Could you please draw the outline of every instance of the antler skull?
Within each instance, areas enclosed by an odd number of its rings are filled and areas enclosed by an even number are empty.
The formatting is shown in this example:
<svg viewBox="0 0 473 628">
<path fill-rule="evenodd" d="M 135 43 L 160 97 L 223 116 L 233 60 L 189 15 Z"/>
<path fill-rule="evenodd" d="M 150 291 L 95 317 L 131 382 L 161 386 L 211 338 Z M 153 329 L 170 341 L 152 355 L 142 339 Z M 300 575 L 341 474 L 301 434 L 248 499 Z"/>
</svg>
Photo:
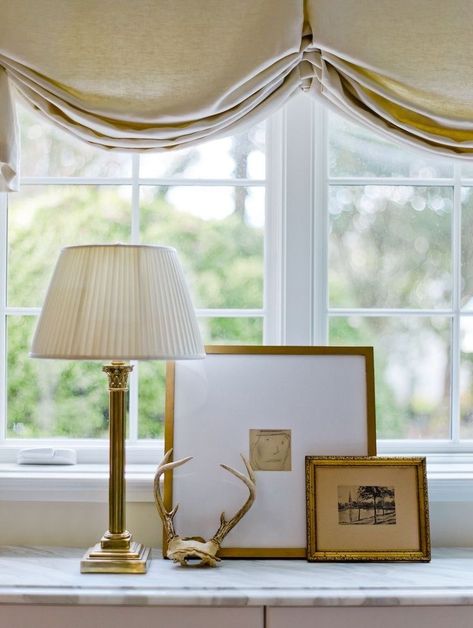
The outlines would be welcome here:
<svg viewBox="0 0 473 628">
<path fill-rule="evenodd" d="M 154 480 L 154 491 L 156 507 L 163 522 L 164 531 L 167 541 L 167 557 L 186 567 L 191 559 L 196 559 L 200 561 L 198 565 L 216 566 L 219 559 L 217 554 L 225 537 L 250 509 L 255 499 L 255 475 L 247 459 L 241 455 L 249 477 L 224 464 L 219 465 L 242 481 L 249 490 L 249 495 L 245 503 L 231 519 L 227 520 L 223 511 L 220 517 L 220 526 L 212 538 L 206 541 L 200 537 L 180 537 L 175 530 L 173 520 L 178 509 L 179 504 L 169 511 L 165 508 L 160 488 L 160 481 L 163 474 L 188 462 L 193 457 L 188 457 L 172 462 L 168 462 L 172 454 L 172 448 L 165 455 L 156 472 Z"/>
</svg>

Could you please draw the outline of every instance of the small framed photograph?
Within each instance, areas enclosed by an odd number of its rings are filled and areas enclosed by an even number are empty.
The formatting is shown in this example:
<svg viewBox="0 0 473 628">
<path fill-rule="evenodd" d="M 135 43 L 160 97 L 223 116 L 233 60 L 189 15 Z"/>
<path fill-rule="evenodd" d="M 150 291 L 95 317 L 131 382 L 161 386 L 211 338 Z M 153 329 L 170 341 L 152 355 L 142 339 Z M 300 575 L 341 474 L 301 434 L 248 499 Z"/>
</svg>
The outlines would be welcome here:
<svg viewBox="0 0 473 628">
<path fill-rule="evenodd" d="M 193 460 L 165 475 L 164 496 L 167 509 L 180 504 L 174 523 L 180 535 L 211 538 L 217 529 L 222 511 L 231 517 L 246 500 L 247 488 L 220 467 L 220 462 L 244 472 L 240 454 L 248 458 L 256 476 L 256 499 L 250 510 L 224 540 L 219 556 L 246 558 L 306 557 L 306 548 L 304 459 L 307 454 L 376 455 L 373 355 L 372 347 L 276 347 L 206 346 L 207 359 L 196 361 L 178 361 L 168 365 L 166 402 L 165 449 L 173 448 L 173 460 L 193 455 Z"/>
<path fill-rule="evenodd" d="M 306 456 L 307 537 L 307 560 L 312 561 L 430 561 L 431 555 L 425 458 L 413 457 L 407 458 L 365 457 Z"/>
</svg>

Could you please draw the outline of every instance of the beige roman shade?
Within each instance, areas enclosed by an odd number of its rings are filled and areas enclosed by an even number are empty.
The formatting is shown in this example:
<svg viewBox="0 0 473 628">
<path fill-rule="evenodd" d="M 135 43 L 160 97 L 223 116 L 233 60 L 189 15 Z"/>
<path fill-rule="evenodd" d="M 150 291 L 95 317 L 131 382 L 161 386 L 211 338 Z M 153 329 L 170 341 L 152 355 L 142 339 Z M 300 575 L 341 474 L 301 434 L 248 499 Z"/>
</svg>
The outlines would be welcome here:
<svg viewBox="0 0 473 628">
<path fill-rule="evenodd" d="M 8 77 L 0 70 L 0 190 L 16 189 L 17 151 L 11 87 L 52 121 L 90 143 L 114 150 L 168 150 L 230 133 L 264 118 L 301 87 L 356 119 L 409 142 L 422 145 L 437 152 L 469 157 L 473 152 L 473 85 L 471 0 L 396 0 L 172 0 L 34 0 L 0 0 L 0 63 Z"/>
<path fill-rule="evenodd" d="M 0 62 L 19 94 L 51 120 L 86 141 L 113 150 L 165 150 L 193 144 L 207 138 L 231 134 L 241 127 L 266 116 L 285 101 L 300 85 L 301 35 L 303 24 L 303 9 L 300 1 L 250 0 L 57 0 L 0 0 Z M 14 186 L 3 181 L 3 189 Z M 6 133 L 2 124 L 0 135 Z"/>
<path fill-rule="evenodd" d="M 307 0 L 307 16 L 313 35 L 314 46 L 318 49 L 314 82 L 311 87 L 338 109 L 359 121 L 387 132 L 411 143 L 422 145 L 439 153 L 472 157 L 473 153 L 473 5 L 469 0 Z"/>
<path fill-rule="evenodd" d="M 7 75 L 5 70 L 0 65 L 0 192 L 3 192 L 17 189 L 18 185 L 19 156 L 18 145 L 18 136 L 14 105 Z"/>
</svg>

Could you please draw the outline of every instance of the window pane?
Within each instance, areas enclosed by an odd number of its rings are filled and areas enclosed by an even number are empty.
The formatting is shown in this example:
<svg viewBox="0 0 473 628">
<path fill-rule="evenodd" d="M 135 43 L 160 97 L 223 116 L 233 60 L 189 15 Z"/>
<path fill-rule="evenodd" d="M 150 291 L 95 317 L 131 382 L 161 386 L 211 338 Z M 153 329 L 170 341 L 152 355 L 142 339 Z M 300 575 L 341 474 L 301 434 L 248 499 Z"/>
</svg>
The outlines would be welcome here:
<svg viewBox="0 0 473 628">
<path fill-rule="evenodd" d="M 424 438 L 449 438 L 450 397 L 450 320 L 445 317 L 408 317 L 404 318 L 384 317 L 333 317 L 330 321 L 330 345 L 365 345 L 374 347 L 378 437 L 419 439 Z"/>
<path fill-rule="evenodd" d="M 129 241 L 131 217 L 131 188 L 127 186 L 23 186 L 21 192 L 9 195 L 8 226 L 9 247 L 8 258 L 8 306 L 41 306 L 50 277 L 61 248 L 66 245 L 123 241 Z"/>
<path fill-rule="evenodd" d="M 240 178 L 265 179 L 265 124 L 261 123 L 245 133 L 226 138 L 207 142 L 200 145 L 162 153 L 145 152 L 140 159 L 140 176 L 154 178 L 169 178 L 173 177 L 217 179 Z"/>
<path fill-rule="evenodd" d="M 144 361 L 139 363 L 138 368 L 139 394 L 139 410 L 138 435 L 140 439 L 163 438 L 164 434 L 166 363 L 161 361 Z M 263 338 L 263 318 L 231 318 L 221 317 L 219 318 L 200 318 L 199 323 L 202 335 L 206 344 L 262 344 Z"/>
<path fill-rule="evenodd" d="M 124 153 L 97 148 L 82 141 L 52 124 L 40 115 L 20 106 L 18 109 L 19 113 L 21 144 L 21 174 L 25 177 L 116 177 L 131 176 L 131 155 Z"/>
<path fill-rule="evenodd" d="M 160 438 L 164 437 L 165 388 L 166 362 L 162 361 L 143 361 L 138 364 L 138 388 L 139 392 L 138 401 L 139 407 L 138 436 L 143 439 Z"/>
<path fill-rule="evenodd" d="M 28 353 L 36 321 L 35 317 L 13 317 L 8 317 L 7 334 L 8 351 L 7 356 L 7 436 L 13 438 L 48 438 L 52 437 L 97 438 L 107 436 L 108 422 L 108 388 L 107 379 L 101 368 L 100 362 L 73 361 L 61 361 L 29 358 Z"/>
<path fill-rule="evenodd" d="M 461 332 L 460 389 L 461 438 L 473 439 L 473 317 L 467 316 L 461 318 Z"/>
<path fill-rule="evenodd" d="M 161 187 L 143 187 L 141 191 L 141 225 L 143 242 L 170 245 L 176 248 L 185 268 L 188 281 L 194 296 L 195 305 L 206 308 L 217 307 L 234 308 L 261 307 L 263 302 L 264 188 L 228 187 Z"/>
<path fill-rule="evenodd" d="M 472 179 L 473 177 L 473 163 L 469 161 L 462 161 L 461 164 L 461 175 L 463 178 L 467 178 Z"/>
<path fill-rule="evenodd" d="M 418 150 L 387 139 L 383 134 L 373 132 L 364 126 L 355 124 L 330 111 L 329 116 L 329 172 L 331 176 L 338 177 L 350 176 L 377 177 L 445 178 L 453 176 L 452 160 L 433 156 L 426 151 Z"/>
<path fill-rule="evenodd" d="M 227 317 L 215 317 L 211 318 L 200 318 L 199 322 L 202 335 L 206 344 L 231 344 L 254 345 L 263 343 L 263 318 L 258 317 L 246 318 L 235 317 L 231 318 Z"/>
<path fill-rule="evenodd" d="M 461 253 L 462 257 L 462 263 L 461 267 L 462 275 L 462 294 L 461 305 L 467 310 L 473 310 L 473 241 L 472 237 L 473 229 L 473 188 L 465 186 L 462 190 L 462 222 L 461 239 L 462 249 Z"/>
<path fill-rule="evenodd" d="M 330 305 L 337 307 L 381 307 L 432 308 L 449 306 L 451 299 L 451 228 L 452 188 L 397 186 L 355 186 L 330 186 L 329 283 Z"/>
</svg>

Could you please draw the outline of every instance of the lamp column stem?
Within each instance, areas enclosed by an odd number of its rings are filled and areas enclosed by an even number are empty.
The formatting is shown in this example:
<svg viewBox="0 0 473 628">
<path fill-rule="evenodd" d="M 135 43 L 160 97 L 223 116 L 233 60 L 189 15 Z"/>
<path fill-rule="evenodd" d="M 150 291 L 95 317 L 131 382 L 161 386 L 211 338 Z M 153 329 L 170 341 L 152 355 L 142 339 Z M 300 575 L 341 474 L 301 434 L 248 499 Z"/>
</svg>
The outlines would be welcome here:
<svg viewBox="0 0 473 628">
<path fill-rule="evenodd" d="M 113 388 L 112 377 L 118 366 L 113 365 L 112 372 L 108 371 L 109 380 L 110 452 L 109 508 L 109 529 L 112 534 L 122 534 L 126 528 L 126 516 L 125 505 L 126 501 L 125 478 L 125 460 L 126 412 L 125 403 L 127 387 L 127 376 L 132 367 L 125 365 L 120 365 L 120 369 L 123 373 L 123 388 Z"/>
<path fill-rule="evenodd" d="M 126 529 L 125 500 L 125 454 L 126 412 L 125 401 L 128 388 L 128 376 L 133 367 L 126 363 L 117 361 L 103 367 L 103 371 L 108 375 L 109 385 L 109 418 L 110 448 L 109 505 L 109 529 L 105 534 L 101 543 L 103 548 L 116 549 L 129 548 L 131 540 L 131 535 Z"/>
<path fill-rule="evenodd" d="M 81 561 L 81 573 L 146 573 L 150 558 L 150 550 L 139 543 L 133 541 L 130 532 L 126 530 L 125 515 L 125 477 L 126 393 L 128 389 L 128 376 L 133 367 L 124 362 L 114 361 L 103 367 L 103 371 L 108 375 L 109 383 L 109 429 L 110 433 L 109 518 L 109 527 L 102 537 L 99 543 L 90 549 Z"/>
</svg>

